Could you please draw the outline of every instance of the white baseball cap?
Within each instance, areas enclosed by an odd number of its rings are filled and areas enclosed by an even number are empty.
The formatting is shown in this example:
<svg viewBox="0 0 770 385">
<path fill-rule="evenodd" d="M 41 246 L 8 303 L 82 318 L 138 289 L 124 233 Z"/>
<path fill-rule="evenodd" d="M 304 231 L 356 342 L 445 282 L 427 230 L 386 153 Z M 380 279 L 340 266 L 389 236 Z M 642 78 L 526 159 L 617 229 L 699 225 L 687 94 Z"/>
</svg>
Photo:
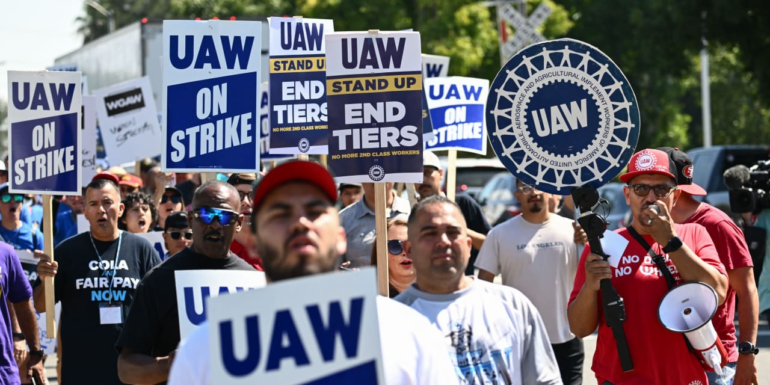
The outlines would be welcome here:
<svg viewBox="0 0 770 385">
<path fill-rule="evenodd" d="M 442 169 L 439 158 L 432 151 L 426 150 L 424 152 L 423 159 L 424 167 L 433 167 L 437 169 L 437 170 L 441 170 Z"/>
</svg>

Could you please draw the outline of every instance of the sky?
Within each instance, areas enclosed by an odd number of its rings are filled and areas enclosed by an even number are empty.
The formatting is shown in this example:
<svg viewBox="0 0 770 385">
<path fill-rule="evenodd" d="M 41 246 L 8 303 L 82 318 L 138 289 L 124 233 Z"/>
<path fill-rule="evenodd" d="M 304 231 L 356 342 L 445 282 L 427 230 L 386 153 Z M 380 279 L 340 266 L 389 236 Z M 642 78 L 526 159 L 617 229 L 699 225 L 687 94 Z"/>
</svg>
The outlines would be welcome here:
<svg viewBox="0 0 770 385">
<path fill-rule="evenodd" d="M 54 59 L 81 47 L 83 39 L 77 32 L 78 25 L 75 19 L 79 16 L 84 15 L 84 2 L 80 0 L 0 0 L 0 14 L 4 15 L 0 26 L 0 99 L 8 100 L 7 70 L 42 70 L 54 64 Z"/>
</svg>

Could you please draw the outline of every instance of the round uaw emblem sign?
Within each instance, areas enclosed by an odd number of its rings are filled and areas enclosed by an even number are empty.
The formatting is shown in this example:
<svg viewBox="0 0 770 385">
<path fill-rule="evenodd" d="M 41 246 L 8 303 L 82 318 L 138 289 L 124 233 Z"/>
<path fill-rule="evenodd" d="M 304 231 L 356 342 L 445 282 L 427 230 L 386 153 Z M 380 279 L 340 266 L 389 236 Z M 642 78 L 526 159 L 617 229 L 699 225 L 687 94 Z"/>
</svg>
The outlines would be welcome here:
<svg viewBox="0 0 770 385">
<path fill-rule="evenodd" d="M 507 169 L 524 182 L 546 192 L 565 195 L 570 193 L 572 188 L 589 184 L 598 187 L 612 180 L 625 166 L 634 152 L 639 137 L 640 121 L 638 105 L 628 80 L 610 58 L 594 47 L 582 42 L 570 39 L 560 39 L 531 45 L 513 56 L 500 71 L 491 85 L 486 107 L 488 136 L 495 152 Z"/>
<path fill-rule="evenodd" d="M 379 165 L 374 165 L 372 166 L 371 166 L 368 172 L 370 179 L 371 179 L 376 182 L 381 181 L 385 176 L 385 172 L 384 168 Z"/>
</svg>

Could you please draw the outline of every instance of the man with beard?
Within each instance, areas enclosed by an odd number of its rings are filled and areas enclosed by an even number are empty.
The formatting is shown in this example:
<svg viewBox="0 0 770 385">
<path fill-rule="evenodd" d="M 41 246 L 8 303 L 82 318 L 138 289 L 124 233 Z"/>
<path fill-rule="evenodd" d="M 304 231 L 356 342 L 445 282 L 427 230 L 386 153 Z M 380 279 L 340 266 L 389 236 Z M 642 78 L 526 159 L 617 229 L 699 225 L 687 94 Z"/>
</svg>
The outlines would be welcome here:
<svg viewBox="0 0 770 385">
<path fill-rule="evenodd" d="M 395 299 L 424 314 L 445 336 L 444 344 L 454 362 L 456 375 L 466 384 L 561 384 L 555 359 L 540 315 L 531 302 L 520 292 L 514 289 L 477 280 L 464 274 L 470 255 L 471 240 L 466 231 L 466 224 L 458 206 L 444 197 L 434 196 L 420 201 L 414 208 L 408 220 L 408 240 L 404 246 L 408 257 L 412 259 L 416 273 L 416 282 Z"/>
<path fill-rule="evenodd" d="M 479 252 L 491 228 L 478 203 L 472 198 L 465 194 L 457 194 L 455 197 L 455 202 L 460 208 L 467 225 L 467 232 L 472 241 L 471 259 L 467 265 L 466 271 L 466 275 L 474 275 L 474 264 L 477 258 Z M 444 171 L 442 168 L 438 157 L 431 151 L 426 150 L 423 157 L 424 161 L 424 165 L 423 169 L 424 173 L 422 184 L 416 184 L 415 188 L 420 195 L 420 199 L 424 199 L 435 195 L 446 196 L 441 189 L 441 185 L 444 175 Z"/>
<path fill-rule="evenodd" d="M 570 332 L 566 311 L 567 304 L 577 268 L 578 258 L 574 240 L 572 221 L 552 213 L 548 208 L 553 196 L 525 184 L 517 178 L 515 195 L 522 207 L 522 214 L 499 225 L 490 232 L 476 262 L 476 266 L 479 270 L 479 279 L 492 282 L 496 275 L 502 274 L 502 284 L 518 289 L 530 299 L 543 318 L 564 384 L 581 384 L 584 355 L 583 343 Z"/>
<path fill-rule="evenodd" d="M 118 371 L 121 381 L 130 384 L 162 384 L 167 381 L 174 355 L 180 336 L 175 277 L 175 272 L 182 270 L 254 270 L 251 266 L 229 251 L 230 245 L 236 233 L 241 230 L 243 218 L 240 212 L 240 201 L 238 192 L 232 185 L 219 181 L 210 181 L 202 185 L 193 195 L 193 209 L 189 214 L 189 222 L 193 232 L 193 244 L 162 263 L 146 275 L 138 285 L 137 298 L 126 320 L 125 326 L 115 347 L 120 354 L 118 361 Z"/>
<path fill-rule="evenodd" d="M 580 338 L 590 335 L 598 328 L 598 335 L 592 368 L 599 384 L 705 384 L 709 381 L 697 357 L 689 352 L 683 335 L 667 330 L 658 319 L 659 304 L 669 289 L 668 277 L 679 283 L 702 282 L 716 290 L 719 305 L 724 303 L 728 281 L 716 250 L 708 233 L 702 226 L 695 224 L 674 225 L 670 212 L 680 194 L 676 187 L 675 166 L 664 151 L 646 149 L 632 155 L 628 167 L 628 172 L 620 177 L 621 181 L 628 184 L 623 191 L 634 217 L 632 225 L 615 231 L 628 241 L 622 255 L 612 256 L 613 264 L 594 254 L 587 245 L 581 258 L 569 303 L 568 315 L 570 328 Z M 626 318 L 623 327 L 634 367 L 633 371 L 623 372 L 614 336 L 604 317 L 601 305 L 600 283 L 601 279 L 610 279 L 617 293 L 624 301 Z"/>
<path fill-rule="evenodd" d="M 253 201 L 252 226 L 253 236 L 249 246 L 256 249 L 263 260 L 266 277 L 269 283 L 316 274 L 336 272 L 338 256 L 346 251 L 345 231 L 340 225 L 336 208 L 337 192 L 335 182 L 326 169 L 315 163 L 295 161 L 285 163 L 270 171 L 256 187 Z M 386 298 L 377 296 L 378 315 L 383 356 L 383 367 L 387 384 L 398 385 L 427 384 L 458 384 L 447 355 L 441 347 L 441 337 L 426 319 L 407 307 Z M 191 333 L 180 345 L 168 385 L 186 385 L 211 384 L 209 354 L 209 325 L 205 323 Z"/>
<path fill-rule="evenodd" d="M 136 297 L 136 286 L 144 275 L 160 262 L 157 252 L 148 241 L 135 235 L 118 229 L 117 222 L 124 209 L 120 199 L 119 188 L 114 179 L 100 178 L 93 181 L 87 186 L 85 216 L 90 225 L 90 231 L 79 234 L 64 241 L 54 249 L 56 261 L 52 262 L 50 257 L 42 253 L 35 253 L 40 260 L 37 267 L 39 278 L 35 283 L 34 298 L 35 309 L 39 312 L 45 312 L 46 294 L 40 278 L 54 277 L 55 302 L 61 301 L 60 329 L 61 333 L 61 346 L 65 346 L 66 353 L 62 354 L 61 382 L 72 384 L 122 384 L 117 375 L 117 356 L 114 345 L 123 327 L 124 319 Z"/>
<path fill-rule="evenodd" d="M 243 228 L 248 229 L 250 226 L 252 209 L 251 198 L 253 194 L 253 185 L 258 179 L 258 174 L 252 173 L 234 173 L 228 178 L 227 183 L 235 187 L 239 194 L 241 207 L 240 212 L 243 216 Z M 249 235 L 249 231 L 241 231 L 236 234 L 230 248 L 231 251 L 248 263 L 258 271 L 263 271 L 261 258 L 250 255 L 248 249 L 244 246 Z M 259 174 L 260 179 L 262 174 Z"/>
</svg>

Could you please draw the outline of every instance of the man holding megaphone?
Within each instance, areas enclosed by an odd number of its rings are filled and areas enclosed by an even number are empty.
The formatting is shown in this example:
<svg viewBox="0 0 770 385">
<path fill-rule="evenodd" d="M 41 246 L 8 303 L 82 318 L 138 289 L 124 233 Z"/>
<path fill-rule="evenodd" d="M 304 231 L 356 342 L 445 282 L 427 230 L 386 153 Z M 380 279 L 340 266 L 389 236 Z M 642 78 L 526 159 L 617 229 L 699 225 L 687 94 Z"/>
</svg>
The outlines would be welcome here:
<svg viewBox="0 0 770 385">
<path fill-rule="evenodd" d="M 614 233 L 606 233 L 602 241 L 604 250 L 611 257 L 606 261 L 586 247 L 580 261 L 569 303 L 568 317 L 572 333 L 581 338 L 591 334 L 599 326 L 598 337 L 592 367 L 599 384 L 677 384 L 704 385 L 709 382 L 698 357 L 690 352 L 683 336 L 664 327 L 658 316 L 658 309 L 671 284 L 691 282 L 701 282 L 713 288 L 716 294 L 715 303 L 723 303 L 726 296 L 728 281 L 710 236 L 702 226 L 694 224 L 678 225 L 671 219 L 670 212 L 680 194 L 677 189 L 674 165 L 666 153 L 658 150 L 646 149 L 632 155 L 627 172 L 619 178 L 627 184 L 623 191 L 634 217 L 632 225 Z M 611 328 L 607 324 L 601 311 L 600 284 L 601 279 L 610 279 L 617 292 L 624 299 L 625 311 L 624 330 L 634 369 L 627 372 L 623 371 Z M 669 283 L 658 266 L 670 271 L 673 282 Z"/>
</svg>

